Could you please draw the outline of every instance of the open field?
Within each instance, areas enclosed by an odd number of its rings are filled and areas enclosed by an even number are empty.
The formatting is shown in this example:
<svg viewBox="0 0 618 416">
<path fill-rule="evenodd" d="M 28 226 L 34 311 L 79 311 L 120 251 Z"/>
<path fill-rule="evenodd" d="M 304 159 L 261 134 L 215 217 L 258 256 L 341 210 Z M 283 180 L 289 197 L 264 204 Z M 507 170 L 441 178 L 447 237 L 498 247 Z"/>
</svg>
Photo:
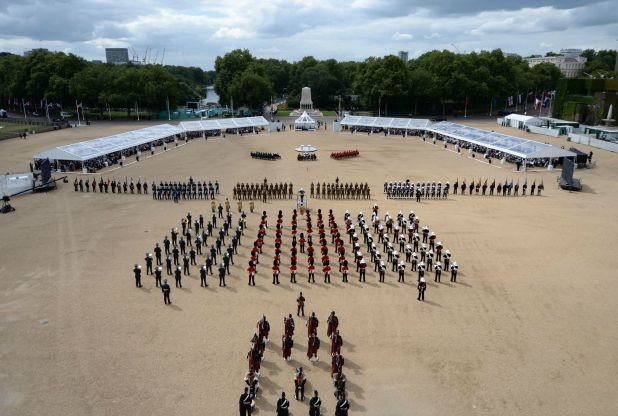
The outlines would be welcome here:
<svg viewBox="0 0 618 416">
<path fill-rule="evenodd" d="M 8 138 L 12 138 L 27 131 L 29 135 L 33 131 L 37 133 L 41 131 L 45 131 L 50 130 L 51 126 L 47 126 L 38 124 L 32 124 L 9 122 L 0 120 L 0 140 Z"/>
<path fill-rule="evenodd" d="M 297 285 L 288 282 L 291 200 L 257 202 L 225 289 L 210 277 L 208 288 L 200 288 L 197 267 L 183 281 L 183 290 L 172 288 L 172 307 L 166 307 L 152 277 L 143 276 L 144 288 L 135 289 L 132 269 L 187 213 L 211 215 L 208 201 L 153 201 L 150 196 L 74 193 L 71 183 L 49 193 L 14 197 L 15 213 L 1 216 L 0 278 L 3 286 L 0 309 L 0 415 L 235 415 L 247 366 L 245 357 L 258 319 L 265 313 L 273 328 L 264 358 L 258 414 L 274 414 L 275 401 L 283 389 L 292 400 L 292 415 L 307 415 L 307 403 L 293 401 L 293 367 L 305 366 L 309 392 L 318 388 L 324 402 L 323 413 L 332 416 L 335 402 L 330 381 L 326 318 L 332 309 L 339 315 L 352 415 L 618 415 L 618 349 L 616 265 L 615 247 L 618 225 L 611 217 L 618 200 L 618 156 L 594 148 L 595 170 L 575 172 L 584 179 L 584 193 L 568 193 L 557 188 L 555 171 L 516 173 L 511 165 L 490 165 L 413 138 L 324 132 L 292 132 L 196 141 L 115 171 L 95 176 L 155 180 L 219 179 L 222 190 L 217 202 L 230 198 L 236 182 L 286 181 L 307 189 L 312 181 L 368 182 L 372 190 L 372 201 L 308 200 L 312 211 L 332 209 L 340 225 L 345 211 L 369 213 L 374 202 L 380 206 L 380 214 L 414 211 L 437 235 L 461 267 L 457 284 L 450 283 L 446 272 L 438 285 L 430 272 L 425 303 L 416 301 L 415 275 L 408 271 L 403 285 L 389 267 L 384 285 L 370 268 L 362 285 L 353 271 L 345 285 L 335 268 L 330 286 L 322 283 L 322 273 L 316 273 L 316 284 L 307 284 L 306 258 L 300 253 Z M 381 191 L 384 180 L 470 180 L 479 178 L 545 181 L 545 191 L 541 197 L 512 197 L 452 196 L 447 200 L 406 201 L 385 199 Z M 32 154 L 51 147 L 143 127 L 145 123 L 95 123 L 89 127 L 69 129 L 0 142 L 0 171 L 26 171 Z M 245 269 L 261 211 L 266 210 L 273 225 L 279 208 L 284 211 L 283 266 L 280 286 L 270 284 L 274 235 L 270 230 L 254 287 L 247 286 Z M 307 299 L 306 312 L 315 311 L 320 319 L 320 363 L 310 364 L 306 357 L 305 319 L 297 318 L 293 362 L 284 362 L 279 351 L 284 315 L 295 312 L 295 300 L 301 289 Z M 490 122 L 467 121 L 472 125 L 569 147 L 565 140 L 531 135 Z M 296 162 L 294 147 L 310 143 L 318 148 L 318 162 Z M 337 161 L 327 157 L 333 150 L 359 149 L 360 157 Z M 249 151 L 280 152 L 281 161 L 251 160 Z"/>
</svg>

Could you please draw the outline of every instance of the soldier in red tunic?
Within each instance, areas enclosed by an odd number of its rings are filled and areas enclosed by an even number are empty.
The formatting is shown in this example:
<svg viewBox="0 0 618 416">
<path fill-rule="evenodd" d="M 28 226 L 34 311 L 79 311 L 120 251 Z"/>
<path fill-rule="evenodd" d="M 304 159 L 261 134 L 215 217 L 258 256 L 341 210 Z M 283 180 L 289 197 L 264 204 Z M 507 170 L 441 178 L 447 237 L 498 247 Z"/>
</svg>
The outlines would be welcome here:
<svg viewBox="0 0 618 416">
<path fill-rule="evenodd" d="M 342 338 L 340 335 L 339 330 L 337 330 L 330 336 L 331 342 L 331 355 L 333 355 L 337 353 L 340 353 L 343 342 Z"/>
<path fill-rule="evenodd" d="M 308 336 L 310 336 L 313 334 L 317 334 L 317 329 L 319 325 L 319 321 L 317 317 L 315 316 L 315 312 L 312 312 L 312 314 L 309 318 L 306 325 L 308 329 Z"/>
<path fill-rule="evenodd" d="M 282 350 L 283 358 L 287 361 L 291 360 L 291 352 L 293 345 L 293 340 L 291 336 L 289 335 L 283 335 L 282 340 Z"/>
<path fill-rule="evenodd" d="M 318 352 L 320 345 L 320 341 L 316 334 L 311 334 L 311 335 L 308 340 L 308 343 L 307 356 L 310 360 L 315 361 L 319 361 Z"/>
</svg>

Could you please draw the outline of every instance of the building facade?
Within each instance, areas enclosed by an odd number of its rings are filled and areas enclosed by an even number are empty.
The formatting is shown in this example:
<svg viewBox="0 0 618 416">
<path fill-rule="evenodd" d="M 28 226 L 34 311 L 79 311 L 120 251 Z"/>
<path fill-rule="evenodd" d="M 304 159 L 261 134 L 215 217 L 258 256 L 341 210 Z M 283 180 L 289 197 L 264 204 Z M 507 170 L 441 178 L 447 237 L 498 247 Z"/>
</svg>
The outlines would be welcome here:
<svg viewBox="0 0 618 416">
<path fill-rule="evenodd" d="M 549 63 L 553 64 L 560 69 L 561 73 L 567 78 L 571 78 L 578 77 L 582 72 L 585 66 L 587 59 L 581 56 L 582 50 L 580 49 L 560 49 L 560 55 L 555 56 L 535 57 L 527 58 L 525 59 L 530 67 L 533 67 L 541 63 Z"/>
<path fill-rule="evenodd" d="M 398 56 L 403 62 L 407 62 L 408 60 L 408 51 L 400 51 L 398 52 Z"/>
<path fill-rule="evenodd" d="M 128 48 L 105 48 L 106 58 L 106 62 L 114 64 L 125 64 L 129 62 Z"/>
</svg>

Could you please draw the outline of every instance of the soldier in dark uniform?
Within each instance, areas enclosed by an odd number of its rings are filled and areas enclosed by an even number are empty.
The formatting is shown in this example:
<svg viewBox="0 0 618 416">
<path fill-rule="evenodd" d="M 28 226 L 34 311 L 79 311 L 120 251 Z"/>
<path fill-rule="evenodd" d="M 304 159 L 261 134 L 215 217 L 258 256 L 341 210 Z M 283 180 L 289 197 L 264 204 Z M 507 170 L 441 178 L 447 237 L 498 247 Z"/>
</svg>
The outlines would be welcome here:
<svg viewBox="0 0 618 416">
<path fill-rule="evenodd" d="M 344 394 L 340 394 L 337 402 L 335 412 L 335 416 L 346 416 L 348 415 L 348 411 L 350 407 L 349 401 L 346 399 Z"/>
<path fill-rule="evenodd" d="M 200 277 L 201 281 L 200 286 L 202 287 L 206 287 L 209 285 L 206 283 L 207 271 L 206 265 L 203 265 L 200 269 Z"/>
<path fill-rule="evenodd" d="M 147 275 L 153 274 L 153 261 L 152 254 L 150 253 L 146 253 L 145 262 L 146 262 L 147 270 Z"/>
<path fill-rule="evenodd" d="M 226 269 L 224 263 L 221 263 L 219 266 L 218 270 L 219 274 L 219 286 L 226 286 L 225 279 L 226 273 Z"/>
<path fill-rule="evenodd" d="M 179 265 L 179 251 L 177 246 L 174 246 L 173 250 L 172 251 L 173 258 L 174 262 L 174 265 L 177 266 Z"/>
<path fill-rule="evenodd" d="M 163 265 L 162 264 L 161 255 L 162 251 L 159 245 L 159 243 L 156 243 L 154 250 L 156 259 L 156 262 L 157 266 Z"/>
<path fill-rule="evenodd" d="M 176 287 L 182 287 L 181 280 L 182 276 L 182 272 L 180 266 L 177 266 L 175 272 L 175 281 Z"/>
<path fill-rule="evenodd" d="M 168 257 L 170 254 L 170 241 L 167 236 L 165 236 L 163 241 L 164 245 L 165 253 Z"/>
<path fill-rule="evenodd" d="M 165 279 L 163 284 L 161 287 L 164 297 L 164 303 L 167 304 L 171 304 L 170 295 L 171 289 L 167 281 L 167 279 Z"/>
<path fill-rule="evenodd" d="M 190 264 L 192 265 L 196 265 L 196 251 L 194 247 L 192 247 L 189 253 L 190 260 Z"/>
<path fill-rule="evenodd" d="M 423 277 L 421 277 L 417 287 L 418 289 L 418 296 L 417 300 L 423 300 L 424 302 L 424 294 L 426 289 L 426 285 L 425 278 Z"/>
<path fill-rule="evenodd" d="M 285 392 L 282 392 L 281 397 L 277 402 L 277 408 L 276 406 L 277 416 L 288 416 L 289 414 L 289 410 L 290 402 L 286 399 L 285 394 Z"/>
<path fill-rule="evenodd" d="M 188 255 L 185 255 L 183 258 L 183 274 L 188 275 L 190 275 L 190 268 L 189 270 L 190 263 L 190 259 Z"/>
<path fill-rule="evenodd" d="M 239 402 L 239 412 L 240 416 L 251 416 L 251 396 L 248 391 L 249 391 L 248 387 L 244 387 L 244 393 L 240 395 Z"/>
<path fill-rule="evenodd" d="M 457 262 L 453 262 L 450 267 L 451 269 L 451 282 L 456 282 L 458 267 Z"/>
<path fill-rule="evenodd" d="M 162 271 L 162 267 L 158 266 L 155 270 L 155 281 L 156 287 L 160 287 L 161 285 Z"/>
<path fill-rule="evenodd" d="M 321 399 L 319 398 L 317 390 L 314 390 L 314 396 L 310 399 L 309 404 L 309 416 L 320 416 Z"/>
<path fill-rule="evenodd" d="M 304 304 L 306 299 L 305 298 L 302 293 L 301 291 L 300 294 L 298 298 L 297 299 L 297 316 L 305 316 L 304 313 Z"/>
<path fill-rule="evenodd" d="M 142 288 L 141 279 L 141 266 L 137 264 L 135 264 L 135 266 L 133 270 L 136 284 L 136 287 L 140 288 L 141 286 Z"/>
<path fill-rule="evenodd" d="M 169 255 L 166 258 L 166 267 L 167 275 L 172 275 L 172 261 Z"/>
<path fill-rule="evenodd" d="M 205 261 L 206 268 L 210 275 L 213 275 L 212 267 L 213 263 L 213 261 L 211 257 L 207 257 Z"/>
</svg>

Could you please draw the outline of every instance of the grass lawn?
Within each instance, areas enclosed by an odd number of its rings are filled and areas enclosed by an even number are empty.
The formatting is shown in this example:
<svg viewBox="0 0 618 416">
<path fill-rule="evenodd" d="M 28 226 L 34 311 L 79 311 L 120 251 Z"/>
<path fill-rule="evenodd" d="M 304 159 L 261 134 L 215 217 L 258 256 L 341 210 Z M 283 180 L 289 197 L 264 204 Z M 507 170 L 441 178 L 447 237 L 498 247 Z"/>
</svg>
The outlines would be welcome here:
<svg viewBox="0 0 618 416">
<path fill-rule="evenodd" d="M 290 116 L 291 111 L 279 110 L 275 116 L 284 117 Z M 323 115 L 324 116 L 328 116 L 333 117 L 337 116 L 336 112 L 334 111 L 322 111 Z"/>
<path fill-rule="evenodd" d="M 11 138 L 16 137 L 20 133 L 22 133 L 27 130 L 29 133 L 33 131 L 38 132 L 42 130 L 49 130 L 49 126 L 26 124 L 21 124 L 10 122 L 0 121 L 0 140 L 7 138 Z"/>
</svg>

